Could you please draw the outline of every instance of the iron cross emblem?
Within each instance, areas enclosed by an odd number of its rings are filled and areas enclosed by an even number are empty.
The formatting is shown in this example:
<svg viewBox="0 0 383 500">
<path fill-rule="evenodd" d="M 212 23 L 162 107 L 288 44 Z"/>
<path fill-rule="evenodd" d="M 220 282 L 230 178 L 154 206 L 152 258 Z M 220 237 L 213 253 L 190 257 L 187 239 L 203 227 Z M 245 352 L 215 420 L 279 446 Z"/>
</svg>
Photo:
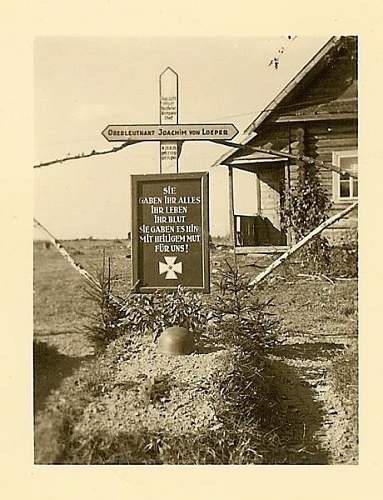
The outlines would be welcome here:
<svg viewBox="0 0 383 500">
<path fill-rule="evenodd" d="M 162 274 L 166 273 L 165 278 L 166 279 L 178 279 L 178 277 L 177 273 L 182 275 L 182 262 L 178 262 L 178 263 L 175 262 L 177 258 L 178 257 L 174 257 L 166 256 L 164 258 L 165 262 L 159 262 L 159 274 Z"/>
</svg>

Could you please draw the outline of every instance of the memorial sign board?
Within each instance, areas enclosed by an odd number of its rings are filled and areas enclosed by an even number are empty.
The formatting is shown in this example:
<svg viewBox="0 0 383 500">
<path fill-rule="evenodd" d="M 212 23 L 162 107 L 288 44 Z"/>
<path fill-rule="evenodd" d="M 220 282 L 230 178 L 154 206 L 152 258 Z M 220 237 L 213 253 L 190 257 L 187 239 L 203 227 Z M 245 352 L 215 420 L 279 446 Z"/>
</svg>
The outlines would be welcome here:
<svg viewBox="0 0 383 500">
<path fill-rule="evenodd" d="M 208 293 L 210 288 L 209 264 L 208 191 L 208 173 L 192 172 L 192 173 L 140 175 L 132 175 L 132 241 L 133 283 L 136 287 L 136 291 L 142 293 L 151 293 L 159 289 L 174 290 L 180 285 L 188 289 L 198 290 Z"/>
</svg>

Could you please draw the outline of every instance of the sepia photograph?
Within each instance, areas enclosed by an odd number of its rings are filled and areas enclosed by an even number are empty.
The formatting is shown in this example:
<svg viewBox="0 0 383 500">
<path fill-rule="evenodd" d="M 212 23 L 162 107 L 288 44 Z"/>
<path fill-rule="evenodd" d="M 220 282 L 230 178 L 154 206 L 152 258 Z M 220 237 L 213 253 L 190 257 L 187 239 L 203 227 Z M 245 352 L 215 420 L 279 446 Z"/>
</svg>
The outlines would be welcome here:
<svg viewBox="0 0 383 500">
<path fill-rule="evenodd" d="M 33 167 L 33 339 L 33 444 L 35 465 L 325 465 L 359 465 L 358 148 L 358 38 L 357 34 L 264 36 L 161 36 L 139 37 L 105 36 L 35 36 L 33 43 L 34 162 Z"/>
</svg>

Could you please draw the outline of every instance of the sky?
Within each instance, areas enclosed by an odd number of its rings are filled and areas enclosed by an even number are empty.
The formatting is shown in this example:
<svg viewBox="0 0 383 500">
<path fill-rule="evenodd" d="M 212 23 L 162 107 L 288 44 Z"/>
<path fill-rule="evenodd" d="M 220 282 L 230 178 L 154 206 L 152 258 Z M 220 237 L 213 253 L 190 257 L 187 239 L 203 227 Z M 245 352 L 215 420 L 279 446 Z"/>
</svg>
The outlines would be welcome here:
<svg viewBox="0 0 383 500">
<path fill-rule="evenodd" d="M 159 76 L 168 65 L 179 74 L 179 123 L 233 123 L 241 132 L 325 43 L 329 37 L 280 37 L 254 37 L 130 38 L 44 37 L 36 38 L 34 46 L 34 136 L 36 164 L 70 155 L 108 149 L 117 144 L 107 142 L 100 132 L 109 124 L 154 124 L 159 122 Z M 130 174 L 159 173 L 159 142 L 135 144 L 117 153 L 67 162 L 34 170 L 34 216 L 59 239 L 88 238 L 125 238 L 130 230 Z M 210 186 L 210 231 L 213 236 L 229 234 L 228 186 L 227 168 L 210 166 L 229 149 L 225 146 L 195 141 L 184 144 L 179 162 L 179 172 L 208 171 Z M 235 213 L 246 215 L 254 213 L 255 178 L 251 174 L 235 171 Z M 284 50 L 277 70 L 268 64 L 282 46 Z M 37 231 L 34 237 L 42 237 Z"/>
</svg>

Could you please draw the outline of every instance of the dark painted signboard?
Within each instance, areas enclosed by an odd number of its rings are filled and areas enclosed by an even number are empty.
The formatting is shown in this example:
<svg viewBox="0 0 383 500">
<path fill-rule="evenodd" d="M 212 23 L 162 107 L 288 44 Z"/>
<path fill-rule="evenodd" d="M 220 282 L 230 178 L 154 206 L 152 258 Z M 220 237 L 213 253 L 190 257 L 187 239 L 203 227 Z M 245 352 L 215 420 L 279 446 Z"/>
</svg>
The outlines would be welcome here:
<svg viewBox="0 0 383 500">
<path fill-rule="evenodd" d="M 209 236 L 208 219 L 208 173 L 192 172 L 194 173 L 142 175 L 132 175 L 132 237 L 133 283 L 136 287 L 136 291 L 143 293 L 150 293 L 158 289 L 175 290 L 180 284 L 185 288 L 209 292 L 209 263 L 208 240 Z"/>
</svg>

